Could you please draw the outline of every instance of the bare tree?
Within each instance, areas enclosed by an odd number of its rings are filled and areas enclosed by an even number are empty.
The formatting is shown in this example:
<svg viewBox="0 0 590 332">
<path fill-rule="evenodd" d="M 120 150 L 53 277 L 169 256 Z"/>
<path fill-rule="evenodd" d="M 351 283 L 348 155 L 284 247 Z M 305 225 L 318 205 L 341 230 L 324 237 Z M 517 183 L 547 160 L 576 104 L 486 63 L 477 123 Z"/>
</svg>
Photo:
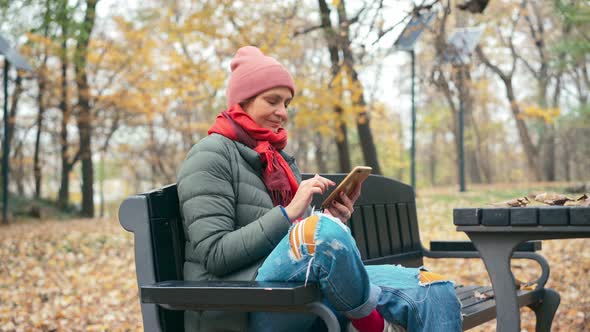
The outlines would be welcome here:
<svg viewBox="0 0 590 332">
<path fill-rule="evenodd" d="M 76 42 L 76 48 L 74 54 L 74 66 L 75 70 L 78 95 L 77 110 L 77 122 L 79 134 L 80 156 L 82 167 L 82 215 L 88 217 L 94 217 L 94 205 L 93 192 L 94 176 L 92 154 L 92 140 L 93 122 L 90 101 L 90 92 L 86 68 L 88 49 L 91 34 L 94 26 L 95 20 L 96 7 L 98 0 L 88 0 L 86 3 L 86 10 Z"/>
<path fill-rule="evenodd" d="M 517 32 L 518 25 L 523 13 L 523 9 L 521 6 L 516 15 L 511 21 L 511 26 L 507 37 L 504 37 L 500 31 L 497 32 L 504 46 L 508 48 L 510 52 L 510 66 L 507 71 L 503 71 L 498 65 L 493 63 L 479 45 L 476 49 L 476 53 L 483 64 L 495 74 L 501 81 L 505 88 L 505 93 L 508 100 L 513 117 L 516 124 L 519 137 L 524 150 L 529 170 L 535 179 L 539 180 L 543 178 L 541 170 L 539 166 L 539 152 L 537 147 L 533 142 L 527 126 L 522 117 L 522 112 L 520 104 L 515 95 L 513 80 L 519 58 L 514 45 L 514 39 Z"/>
<path fill-rule="evenodd" d="M 318 0 L 321 20 L 321 28 L 323 29 L 328 49 L 330 55 L 331 65 L 332 80 L 334 80 L 340 71 L 340 33 L 334 28 L 330 18 L 331 11 L 325 0 Z M 336 116 L 338 127 L 338 132 L 336 136 L 336 143 L 339 161 L 339 171 L 342 173 L 346 173 L 352 168 L 351 164 L 348 139 L 348 132 L 346 123 L 343 117 L 343 110 L 341 106 L 335 104 L 334 109 Z"/>
</svg>

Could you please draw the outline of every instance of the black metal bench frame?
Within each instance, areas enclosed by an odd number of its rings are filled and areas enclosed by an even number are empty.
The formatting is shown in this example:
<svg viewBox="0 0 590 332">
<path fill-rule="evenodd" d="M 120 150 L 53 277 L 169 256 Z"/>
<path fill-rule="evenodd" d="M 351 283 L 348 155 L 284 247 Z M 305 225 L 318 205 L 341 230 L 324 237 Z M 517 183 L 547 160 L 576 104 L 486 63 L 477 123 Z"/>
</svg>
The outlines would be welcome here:
<svg viewBox="0 0 590 332">
<path fill-rule="evenodd" d="M 160 189 L 130 197 L 123 202 L 119 211 L 119 220 L 124 229 L 134 234 L 136 270 L 140 295 L 144 331 L 184 331 L 183 310 L 220 310 L 250 312 L 255 311 L 312 312 L 322 318 L 329 332 L 341 330 L 334 314 L 321 301 L 321 294 L 316 284 L 243 281 L 182 281 L 185 243 L 184 228 L 180 214 L 176 185 L 169 185 Z M 349 223 L 365 264 L 401 264 L 405 266 L 419 267 L 423 265 L 423 257 L 438 258 L 481 258 L 470 241 L 432 241 L 430 249 L 423 248 L 420 240 L 415 201 L 415 195 L 412 187 L 386 177 L 371 175 L 363 185 L 363 193 L 355 205 L 355 211 Z M 559 296 L 555 291 L 543 288 L 549 276 L 549 266 L 545 259 L 533 251 L 540 250 L 541 242 L 526 242 L 517 247 L 512 257 L 535 260 L 541 267 L 541 276 L 531 284 L 537 284 L 535 290 L 518 290 L 518 305 L 531 307 L 537 315 L 537 331 L 550 331 L 552 321 L 559 302 Z M 472 286 L 468 287 L 457 286 L 456 291 L 462 303 L 463 329 L 467 330 L 495 318 L 496 310 L 493 296 L 476 296 L 476 294 L 493 294 L 491 287 Z M 324 174 L 338 184 L 346 174 Z M 557 301 L 543 301 L 546 294 L 557 297 Z M 319 206 L 322 197 L 316 197 L 313 202 Z M 304 178 L 312 176 L 304 173 Z"/>
</svg>

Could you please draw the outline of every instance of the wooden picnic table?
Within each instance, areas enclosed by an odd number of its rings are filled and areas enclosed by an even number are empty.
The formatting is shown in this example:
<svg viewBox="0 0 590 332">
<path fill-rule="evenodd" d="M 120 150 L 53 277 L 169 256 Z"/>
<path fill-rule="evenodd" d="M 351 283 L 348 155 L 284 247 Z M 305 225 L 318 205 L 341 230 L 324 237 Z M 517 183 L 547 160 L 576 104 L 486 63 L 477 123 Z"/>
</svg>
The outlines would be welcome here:
<svg viewBox="0 0 590 332">
<path fill-rule="evenodd" d="M 517 290 L 514 277 L 510 269 L 510 260 L 517 245 L 523 242 L 531 240 L 540 240 L 590 237 L 590 207 L 572 206 L 549 206 L 545 207 L 480 208 L 466 208 L 454 209 L 453 216 L 457 231 L 465 232 L 481 255 L 491 280 L 494 291 L 497 311 L 497 332 L 520 332 L 520 322 L 519 307 L 517 301 Z M 548 305 L 538 309 L 546 311 L 556 310 L 560 300 L 559 295 L 548 289 L 544 300 Z M 548 272 L 540 278 L 539 287 L 543 287 L 549 276 Z M 543 314 L 536 317 L 551 317 L 552 315 Z"/>
</svg>

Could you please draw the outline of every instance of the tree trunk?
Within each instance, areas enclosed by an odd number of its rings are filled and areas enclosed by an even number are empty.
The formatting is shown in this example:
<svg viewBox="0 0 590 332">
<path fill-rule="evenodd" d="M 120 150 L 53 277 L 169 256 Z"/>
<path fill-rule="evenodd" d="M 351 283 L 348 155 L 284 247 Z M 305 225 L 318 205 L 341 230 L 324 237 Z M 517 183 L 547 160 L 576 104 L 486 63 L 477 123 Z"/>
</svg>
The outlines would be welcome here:
<svg viewBox="0 0 590 332">
<path fill-rule="evenodd" d="M 525 123 L 520 116 L 521 112 L 520 107 L 516 99 L 512 83 L 512 74 L 508 75 L 501 71 L 499 67 L 491 63 L 480 47 L 476 47 L 476 52 L 481 61 L 489 68 L 500 78 L 504 85 L 507 98 L 509 102 L 512 113 L 517 126 L 518 133 L 522 146 L 524 150 L 528 167 L 534 178 L 537 181 L 542 179 L 542 173 L 538 163 L 538 151 L 532 141 Z"/>
<path fill-rule="evenodd" d="M 471 81 L 471 77 L 468 65 L 464 65 L 459 68 L 458 84 L 462 87 L 460 92 L 460 96 L 463 100 L 464 124 L 464 135 L 467 133 L 472 133 L 475 135 L 475 127 L 473 97 L 470 92 Z M 470 142 L 470 140 L 466 140 L 464 136 L 464 154 L 465 170 L 472 184 L 473 183 L 482 183 L 479 161 L 477 157 L 476 137 L 471 140 L 471 144 L 465 144 L 465 142 Z"/>
<path fill-rule="evenodd" d="M 17 77 L 16 75 L 15 85 L 12 96 L 11 105 L 9 109 L 8 128 L 7 145 L 5 146 L 10 146 L 14 133 L 16 122 L 17 111 L 19 99 L 21 94 L 23 90 L 22 85 L 22 78 L 17 70 Z"/>
<path fill-rule="evenodd" d="M 34 197 L 37 199 L 41 198 L 42 190 L 42 176 L 40 162 L 40 151 L 41 147 L 40 142 L 43 129 L 43 122 L 45 110 L 44 97 L 45 93 L 46 75 L 48 52 L 47 47 L 45 47 L 41 65 L 37 74 L 37 79 L 38 89 L 37 100 L 38 112 L 36 122 L 37 129 L 35 141 L 33 168 L 35 191 Z M 43 23 L 44 31 L 44 37 L 48 37 L 50 21 L 52 20 L 51 13 L 50 2 L 46 0 L 46 9 Z"/>
<path fill-rule="evenodd" d="M 44 72 L 45 64 L 43 64 L 41 68 L 41 72 L 38 77 L 38 93 L 37 97 L 38 111 L 36 123 L 37 127 L 35 142 L 34 156 L 33 167 L 35 187 L 35 198 L 39 199 L 41 195 L 42 176 L 40 162 L 40 144 L 41 134 L 43 130 L 43 118 L 45 110 L 45 106 L 43 101 L 43 97 L 45 93 L 45 83 Z"/>
<path fill-rule="evenodd" d="M 336 137 L 336 143 L 338 152 L 339 164 L 339 173 L 348 173 L 352 169 L 351 162 L 349 147 L 348 139 L 347 126 L 343 118 L 343 109 L 339 106 L 335 106 L 334 109 L 337 115 L 337 119 L 338 127 Z"/>
<path fill-rule="evenodd" d="M 436 128 L 432 128 L 431 135 L 431 143 L 430 141 L 431 148 L 430 146 L 429 162 L 430 180 L 431 186 L 436 186 L 436 176 L 437 154 L 437 132 Z"/>
<path fill-rule="evenodd" d="M 372 174 L 382 174 L 379 163 L 376 148 L 373 140 L 372 133 L 370 126 L 370 121 L 369 116 L 366 111 L 357 116 L 357 129 L 365 162 L 368 166 L 372 167 Z M 362 104 L 366 107 L 363 100 Z"/>
<path fill-rule="evenodd" d="M 511 79 L 509 79 L 504 81 L 507 97 L 510 103 L 511 110 L 517 125 L 517 130 L 527 158 L 527 164 L 535 179 L 536 180 L 541 180 L 542 176 L 538 162 L 538 152 L 531 140 L 528 130 L 525 123 L 520 117 L 520 107 L 515 97 Z"/>
<path fill-rule="evenodd" d="M 400 162 L 399 165 L 397 172 L 397 178 L 399 181 L 403 181 L 404 173 L 404 169 L 405 171 L 403 160 L 404 162 L 405 156 L 404 144 L 403 125 L 402 118 L 400 113 L 398 113 L 398 121 L 399 125 L 398 130 L 399 152 L 399 158 Z"/>
<path fill-rule="evenodd" d="M 543 167 L 544 179 L 547 181 L 556 181 L 556 165 L 555 161 L 556 157 L 555 140 L 555 128 L 554 124 L 546 124 L 543 134 L 542 147 L 543 145 Z"/>
<path fill-rule="evenodd" d="M 355 63 L 351 48 L 351 42 L 349 36 L 349 30 L 348 28 L 350 23 L 346 15 L 344 0 L 340 0 L 338 6 L 339 27 L 341 27 L 340 36 L 340 49 L 343 55 L 343 62 L 350 76 L 353 86 L 357 86 L 362 90 L 357 100 L 353 100 L 354 106 L 359 106 L 364 110 L 356 116 L 357 129 L 363 155 L 366 165 L 373 168 L 372 174 L 382 174 L 379 163 L 376 148 L 373 139 L 372 132 L 370 126 L 370 118 L 366 108 L 366 103 L 361 82 L 358 78 L 358 74 L 354 68 Z"/>
<path fill-rule="evenodd" d="M 59 107 L 62 113 L 60 133 L 61 157 L 61 167 L 60 186 L 58 194 L 58 205 L 62 208 L 66 208 L 69 204 L 69 175 L 73 166 L 73 165 L 70 161 L 68 153 L 68 125 L 70 117 L 70 111 L 68 105 L 68 98 L 67 87 L 68 83 L 67 72 L 68 63 L 69 63 L 67 56 L 67 23 L 63 21 L 62 26 L 63 34 L 61 54 L 61 74 L 62 78 L 61 85 L 61 97 Z"/>
<path fill-rule="evenodd" d="M 551 123 L 545 123 L 541 133 L 540 145 L 542 160 L 543 179 L 547 181 L 555 181 L 556 176 L 555 171 L 555 126 Z M 539 73 L 540 77 L 538 80 L 538 101 L 541 108 L 546 109 L 549 105 L 547 97 L 549 81 L 546 62 L 543 62 Z"/>
<path fill-rule="evenodd" d="M 156 148 L 155 136 L 154 123 L 152 120 L 148 125 L 149 136 L 148 153 L 148 160 L 150 167 L 151 175 L 150 177 L 152 181 L 151 183 L 151 187 L 157 187 L 157 182 L 158 174 L 156 158 L 159 158 Z"/>
<path fill-rule="evenodd" d="M 332 81 L 337 75 L 340 70 L 339 41 L 339 36 L 333 27 L 330 17 L 330 9 L 324 0 L 318 0 L 320 10 L 321 24 L 324 31 L 324 35 L 327 42 L 329 54 L 330 53 Z M 337 130 L 335 141 L 337 147 L 340 173 L 347 173 L 352 169 L 351 164 L 348 140 L 347 135 L 347 126 L 343 116 L 343 110 L 340 106 L 335 105 L 333 110 L 336 114 Z"/>
<path fill-rule="evenodd" d="M 92 126 L 91 120 L 90 107 L 87 100 L 83 100 L 83 97 L 78 103 L 81 114 L 78 115 L 78 125 L 80 144 L 80 156 L 82 165 L 82 215 L 86 217 L 92 218 L 94 214 L 93 185 L 93 168 L 91 140 Z M 88 91 L 87 86 L 84 88 Z"/>
<path fill-rule="evenodd" d="M 443 71 L 440 67 L 438 70 L 438 74 L 433 74 L 433 80 L 438 90 L 442 92 L 449 107 L 451 111 L 452 120 L 451 123 L 451 131 L 453 135 L 453 139 L 454 143 L 453 146 L 455 150 L 455 157 L 454 164 L 457 170 L 457 182 L 459 182 L 459 156 L 460 152 L 459 129 L 459 106 L 456 105 L 455 100 L 454 93 L 449 85 L 449 82 L 445 76 Z M 438 52 L 443 52 L 439 50 Z M 457 84 L 460 82 L 458 80 Z"/>
<path fill-rule="evenodd" d="M 315 152 L 314 150 L 315 156 L 316 166 L 318 170 L 319 173 L 327 173 L 328 169 L 326 163 L 326 154 L 324 150 L 323 138 L 320 133 L 316 133 L 315 146 Z"/>
<path fill-rule="evenodd" d="M 22 92 L 22 78 L 17 70 L 16 75 L 15 85 L 12 96 L 11 103 L 9 110 L 7 131 L 5 148 L 10 151 L 11 144 L 15 129 L 18 104 L 19 99 Z M 22 177 L 21 173 L 22 167 L 22 162 L 18 169 L 14 169 L 14 174 L 8 176 L 8 179 L 5 179 L 8 187 L 8 182 L 11 178 L 15 178 L 17 181 L 17 186 L 19 194 L 22 194 L 24 190 L 22 184 Z M 7 162 L 4 166 L 8 168 L 7 172 L 11 172 L 10 171 L 11 158 L 8 151 Z M 14 160 L 19 153 L 18 145 L 14 150 Z M 5 61 L 5 65 L 7 66 L 7 61 Z"/>
<path fill-rule="evenodd" d="M 105 168 L 104 157 L 105 153 L 106 152 L 102 151 L 100 157 L 100 165 L 99 186 L 100 205 L 99 212 L 99 217 L 104 217 L 105 204 L 104 185 L 105 175 L 104 177 L 105 172 Z"/>
<path fill-rule="evenodd" d="M 86 70 L 88 47 L 95 20 L 95 13 L 97 0 L 88 0 L 85 16 L 78 36 L 74 59 L 75 63 L 76 81 L 78 93 L 78 109 L 77 122 L 79 134 L 80 154 L 82 170 L 82 215 L 91 218 L 94 216 L 94 210 L 93 187 L 94 178 L 92 154 L 92 133 L 93 127 L 90 103 L 90 92 Z"/>
<path fill-rule="evenodd" d="M 491 166 L 489 161 L 490 159 L 488 147 L 482 144 L 481 136 L 479 130 L 479 126 L 474 122 L 472 125 L 472 129 L 474 133 L 475 142 L 475 146 L 474 153 L 476 154 L 478 166 L 482 176 L 482 180 L 489 184 L 493 183 L 493 179 Z"/>
<path fill-rule="evenodd" d="M 21 196 L 25 196 L 25 192 L 24 177 L 25 179 L 24 166 L 23 140 L 19 140 L 15 146 L 14 152 L 13 159 L 19 162 L 17 162 L 18 167 L 15 167 L 13 174 L 17 188 L 17 193 Z"/>
</svg>

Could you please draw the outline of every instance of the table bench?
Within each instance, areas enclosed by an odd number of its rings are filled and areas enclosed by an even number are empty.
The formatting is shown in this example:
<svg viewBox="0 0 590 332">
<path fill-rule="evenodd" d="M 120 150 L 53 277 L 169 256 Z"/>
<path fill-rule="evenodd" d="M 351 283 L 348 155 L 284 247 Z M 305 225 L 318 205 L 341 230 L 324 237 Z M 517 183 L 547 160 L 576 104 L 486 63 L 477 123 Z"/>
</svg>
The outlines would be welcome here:
<svg viewBox="0 0 590 332">
<path fill-rule="evenodd" d="M 515 280 L 510 268 L 510 258 L 514 250 L 519 244 L 529 240 L 540 240 L 590 237 L 590 207 L 576 206 L 533 206 L 529 207 L 495 208 L 459 208 L 453 210 L 453 219 L 458 231 L 466 232 L 481 255 L 496 293 L 496 301 L 498 309 L 497 332 L 520 332 L 520 318 L 514 286 Z M 560 302 L 559 294 L 551 290 L 545 290 L 544 306 L 533 307 L 538 318 L 545 319 L 553 316 Z M 548 276 L 543 276 L 542 280 L 546 281 Z M 544 283 L 537 287 L 543 287 Z"/>
<path fill-rule="evenodd" d="M 340 327 L 333 313 L 321 303 L 322 297 L 317 284 L 309 283 L 305 286 L 302 282 L 208 281 L 184 281 L 182 271 L 184 260 L 185 235 L 179 207 L 176 185 L 169 185 L 160 189 L 130 197 L 123 202 L 119 211 L 119 220 L 124 229 L 134 234 L 135 259 L 144 331 L 184 331 L 183 310 L 266 311 L 312 312 L 321 317 L 330 332 L 340 331 Z M 441 258 L 480 258 L 473 244 L 467 241 L 441 241 L 431 242 L 431 249 L 424 248 L 420 240 L 414 191 L 412 187 L 386 177 L 372 175 L 364 182 L 362 194 L 355 204 L 355 211 L 349 223 L 365 264 L 400 264 L 411 267 L 422 267 L 424 257 Z M 463 329 L 466 330 L 496 318 L 496 307 L 491 287 L 477 286 L 456 286 L 456 292 L 462 303 Z M 544 298 L 548 291 L 543 288 L 549 274 L 549 266 L 542 256 L 535 253 L 541 246 L 540 242 L 527 242 L 518 246 L 513 254 L 515 258 L 533 259 L 541 266 L 542 275 L 536 282 L 539 286 L 533 290 L 518 290 L 517 295 L 518 306 L 544 307 Z M 549 331 L 555 310 L 537 310 L 537 331 Z M 347 174 L 322 174 L 338 184 Z M 315 206 L 319 206 L 322 198 L 318 196 L 314 200 Z M 314 174 L 304 174 L 304 178 L 310 178 Z M 477 296 L 485 293 L 493 296 Z"/>
</svg>

